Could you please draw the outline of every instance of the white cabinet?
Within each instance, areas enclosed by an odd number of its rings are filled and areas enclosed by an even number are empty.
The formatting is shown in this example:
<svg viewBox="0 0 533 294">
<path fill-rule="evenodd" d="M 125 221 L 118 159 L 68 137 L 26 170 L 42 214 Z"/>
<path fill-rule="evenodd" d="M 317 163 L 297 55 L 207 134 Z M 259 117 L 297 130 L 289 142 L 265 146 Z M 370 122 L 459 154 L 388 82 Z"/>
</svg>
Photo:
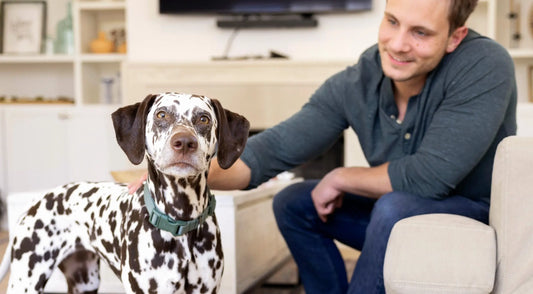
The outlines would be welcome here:
<svg viewBox="0 0 533 294">
<path fill-rule="evenodd" d="M 4 117 L 4 135 L 2 141 L 5 147 L 4 153 L 6 190 L 10 193 L 48 188 L 79 180 L 102 181 L 112 180 L 110 171 L 126 169 L 132 167 L 127 158 L 116 143 L 110 115 L 114 108 L 110 106 L 84 108 L 66 107 L 46 107 L 8 106 L 3 109 Z"/>
<path fill-rule="evenodd" d="M 22 111 L 15 109 L 7 109 L 5 113 L 5 132 L 6 152 L 5 150 L 7 177 L 7 186 L 10 191 L 23 191 L 31 189 L 55 186 L 68 177 L 67 163 L 64 157 L 66 153 L 66 129 L 62 120 L 56 111 L 38 111 L 26 109 Z"/>
<path fill-rule="evenodd" d="M 2 110 L 0 108 L 0 196 L 4 201 L 6 196 L 7 198 L 7 193 L 5 177 L 7 173 L 6 174 L 4 150 L 5 142 L 6 141 L 1 138 L 5 138 L 4 129 L 4 115 Z"/>
</svg>

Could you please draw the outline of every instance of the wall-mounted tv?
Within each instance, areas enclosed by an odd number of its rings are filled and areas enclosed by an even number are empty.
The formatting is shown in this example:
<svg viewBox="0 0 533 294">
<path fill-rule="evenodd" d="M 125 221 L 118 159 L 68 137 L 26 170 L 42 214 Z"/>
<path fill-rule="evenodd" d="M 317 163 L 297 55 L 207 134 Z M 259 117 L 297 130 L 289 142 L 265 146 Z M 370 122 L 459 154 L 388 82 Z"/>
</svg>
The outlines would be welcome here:
<svg viewBox="0 0 533 294">
<path fill-rule="evenodd" d="M 182 14 L 225 15 L 225 18 L 217 20 L 217 26 L 221 28 L 247 28 L 270 27 L 314 27 L 318 25 L 318 21 L 312 15 L 319 13 L 341 13 L 359 11 L 370 10 L 372 6 L 372 0 L 159 0 L 159 11 L 163 14 Z"/>
<path fill-rule="evenodd" d="M 367 10 L 371 9 L 372 4 L 372 0 L 159 0 L 160 13 L 167 14 L 266 14 L 304 14 L 327 13 L 334 13 Z"/>
</svg>

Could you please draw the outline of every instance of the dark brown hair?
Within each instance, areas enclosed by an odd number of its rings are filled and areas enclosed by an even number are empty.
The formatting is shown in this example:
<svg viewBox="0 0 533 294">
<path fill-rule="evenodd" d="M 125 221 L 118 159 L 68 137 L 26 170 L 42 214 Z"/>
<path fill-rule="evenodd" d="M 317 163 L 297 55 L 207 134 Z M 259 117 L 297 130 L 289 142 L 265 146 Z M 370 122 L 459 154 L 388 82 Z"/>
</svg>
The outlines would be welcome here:
<svg viewBox="0 0 533 294">
<path fill-rule="evenodd" d="M 465 25 L 466 21 L 471 14 L 477 6 L 478 0 L 450 0 L 450 9 L 448 17 L 450 28 L 449 33 L 451 34 L 458 28 Z"/>
</svg>

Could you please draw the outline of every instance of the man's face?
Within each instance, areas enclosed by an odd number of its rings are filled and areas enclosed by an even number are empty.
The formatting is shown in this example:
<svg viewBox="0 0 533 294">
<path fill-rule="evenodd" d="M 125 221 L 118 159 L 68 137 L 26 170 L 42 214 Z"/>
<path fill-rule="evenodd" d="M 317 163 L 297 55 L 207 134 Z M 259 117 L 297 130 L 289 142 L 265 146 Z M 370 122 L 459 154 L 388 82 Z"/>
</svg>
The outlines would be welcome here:
<svg viewBox="0 0 533 294">
<path fill-rule="evenodd" d="M 448 16 L 450 0 L 387 0 L 384 16 L 380 26 L 378 42 L 382 65 L 385 75 L 389 77 L 396 82 L 413 82 L 422 87 L 429 72 L 435 68 L 446 53 L 454 50 L 452 39 L 449 34 L 449 25 Z"/>
</svg>

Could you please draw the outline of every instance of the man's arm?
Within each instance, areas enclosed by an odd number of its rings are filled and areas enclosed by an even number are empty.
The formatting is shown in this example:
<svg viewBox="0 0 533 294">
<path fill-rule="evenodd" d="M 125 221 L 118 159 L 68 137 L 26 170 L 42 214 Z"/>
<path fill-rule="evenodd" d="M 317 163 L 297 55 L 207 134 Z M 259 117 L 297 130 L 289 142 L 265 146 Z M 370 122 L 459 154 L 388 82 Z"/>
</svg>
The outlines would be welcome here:
<svg viewBox="0 0 533 294">
<path fill-rule="evenodd" d="M 314 189 L 311 193 L 315 207 L 319 216 L 323 221 L 327 221 L 327 216 L 332 213 L 335 209 L 341 205 L 344 191 L 345 192 L 377 199 L 383 195 L 392 191 L 392 187 L 388 172 L 388 163 L 373 167 L 341 167 L 333 170 L 324 177 Z"/>
<path fill-rule="evenodd" d="M 211 163 L 208 176 L 208 185 L 211 189 L 218 190 L 231 190 L 244 189 L 249 186 L 250 181 L 251 177 L 251 169 L 239 158 L 231 167 L 227 169 L 223 169 L 219 166 L 217 158 L 214 158 Z"/>
</svg>

